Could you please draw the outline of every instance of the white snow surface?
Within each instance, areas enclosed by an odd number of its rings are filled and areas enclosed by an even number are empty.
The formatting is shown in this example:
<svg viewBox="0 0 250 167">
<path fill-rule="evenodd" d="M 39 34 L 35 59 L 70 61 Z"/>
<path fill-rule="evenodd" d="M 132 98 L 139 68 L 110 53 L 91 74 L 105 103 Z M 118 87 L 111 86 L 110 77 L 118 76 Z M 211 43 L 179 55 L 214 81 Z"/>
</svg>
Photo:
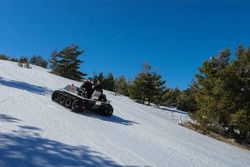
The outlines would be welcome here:
<svg viewBox="0 0 250 167">
<path fill-rule="evenodd" d="M 32 69 L 18 67 L 17 63 L 0 60 L 0 167 L 39 166 L 43 167 L 98 166 L 130 166 L 187 167 L 250 167 L 250 152 L 216 140 L 200 134 L 181 126 L 177 123 L 190 120 L 186 113 L 168 109 L 169 108 L 159 109 L 135 103 L 127 97 L 121 96 L 114 96 L 112 92 L 105 91 L 114 109 L 114 114 L 110 117 L 103 117 L 90 112 L 74 113 L 63 107 L 51 101 L 51 94 L 53 90 L 62 88 L 69 84 L 81 85 L 81 83 L 67 79 L 51 74 L 47 70 L 37 66 L 32 65 Z"/>
</svg>

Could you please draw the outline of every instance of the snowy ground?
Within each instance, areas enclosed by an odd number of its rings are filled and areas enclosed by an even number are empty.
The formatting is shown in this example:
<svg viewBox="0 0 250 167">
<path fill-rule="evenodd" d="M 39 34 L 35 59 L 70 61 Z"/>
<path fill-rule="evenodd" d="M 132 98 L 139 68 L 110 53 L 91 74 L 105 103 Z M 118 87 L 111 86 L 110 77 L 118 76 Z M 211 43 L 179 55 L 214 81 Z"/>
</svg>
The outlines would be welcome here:
<svg viewBox="0 0 250 167">
<path fill-rule="evenodd" d="M 76 114 L 51 101 L 51 92 L 56 89 L 64 87 L 65 85 L 73 83 L 79 87 L 80 83 L 63 78 L 50 74 L 44 69 L 33 65 L 31 69 L 19 68 L 16 63 L 0 60 L 0 167 L 34 166 L 48 167 L 57 166 L 61 167 L 76 166 L 141 166 L 178 167 L 182 166 L 189 167 L 250 167 L 250 152 L 221 142 L 190 130 L 177 124 L 183 121 L 189 120 L 188 116 L 183 112 L 167 109 L 158 109 L 135 103 L 126 97 L 122 96 L 113 96 L 111 92 L 106 92 L 114 108 L 114 115 L 110 118 L 104 117 L 89 113 Z"/>
</svg>

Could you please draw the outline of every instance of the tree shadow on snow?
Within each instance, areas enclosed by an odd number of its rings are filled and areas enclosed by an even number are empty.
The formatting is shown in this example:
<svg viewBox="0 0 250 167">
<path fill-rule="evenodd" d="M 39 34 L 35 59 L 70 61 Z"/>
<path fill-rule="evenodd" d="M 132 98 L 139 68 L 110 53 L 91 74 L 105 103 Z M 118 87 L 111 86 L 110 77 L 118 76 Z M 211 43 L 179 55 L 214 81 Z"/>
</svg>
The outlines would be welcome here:
<svg viewBox="0 0 250 167">
<path fill-rule="evenodd" d="M 73 146 L 65 144 L 61 142 L 41 137 L 38 132 L 43 131 L 39 128 L 28 126 L 19 126 L 19 130 L 15 131 L 12 131 L 12 133 L 0 133 L 0 167 L 12 167 L 10 166 L 26 167 L 32 166 L 33 167 L 47 167 L 45 166 L 54 167 L 81 167 L 90 167 L 94 166 L 96 167 L 100 166 L 105 167 L 119 167 L 121 166 L 111 159 L 100 152 L 94 151 L 90 148 L 86 146 Z"/>
<path fill-rule="evenodd" d="M 20 120 L 11 116 L 4 114 L 0 114 L 0 121 L 5 122 L 11 122 L 15 123 L 20 121 Z"/>
<path fill-rule="evenodd" d="M 168 111 L 181 114 L 187 115 L 187 112 L 186 112 L 179 110 L 168 108 L 160 107 L 159 109 Z"/>
<path fill-rule="evenodd" d="M 40 128 L 35 127 L 31 126 L 18 126 L 21 128 L 25 130 L 26 129 L 27 130 L 31 130 L 42 131 L 42 129 Z"/>
<path fill-rule="evenodd" d="M 25 90 L 29 92 L 34 93 L 41 95 L 44 95 L 52 92 L 52 91 L 45 87 L 41 87 L 36 85 L 33 85 L 28 83 L 17 81 L 12 80 L 8 80 L 4 78 L 0 77 L 0 85 L 2 85 L 18 89 L 23 90 Z"/>
</svg>

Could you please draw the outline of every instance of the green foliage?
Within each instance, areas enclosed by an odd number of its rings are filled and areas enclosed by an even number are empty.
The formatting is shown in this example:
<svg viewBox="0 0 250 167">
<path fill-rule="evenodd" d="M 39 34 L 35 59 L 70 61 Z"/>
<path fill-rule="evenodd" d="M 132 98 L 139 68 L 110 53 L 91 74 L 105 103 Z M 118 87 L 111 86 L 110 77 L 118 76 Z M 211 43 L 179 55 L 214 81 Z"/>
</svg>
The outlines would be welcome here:
<svg viewBox="0 0 250 167">
<path fill-rule="evenodd" d="M 128 84 L 126 80 L 125 76 L 120 76 L 119 78 L 115 80 L 115 91 L 123 95 L 127 96 L 129 95 L 128 90 Z"/>
<path fill-rule="evenodd" d="M 21 63 L 27 63 L 28 62 L 28 58 L 24 56 L 23 56 L 19 58 L 18 62 Z"/>
<path fill-rule="evenodd" d="M 181 91 L 177 88 L 173 89 L 167 89 L 164 94 L 164 100 L 163 104 L 166 106 L 171 107 L 177 107 L 179 102 L 180 94 L 181 96 Z"/>
<path fill-rule="evenodd" d="M 97 75 L 95 74 L 94 73 L 93 80 L 97 81 L 97 80 L 101 82 L 102 84 L 105 78 L 104 74 L 101 72 Z"/>
<path fill-rule="evenodd" d="M 129 94 L 129 97 L 138 101 L 139 102 L 144 104 L 144 103 L 146 99 L 146 97 L 144 95 L 144 85 L 145 87 L 144 83 L 143 76 L 142 74 L 138 74 L 135 79 L 136 80 L 133 80 L 129 86 L 128 90 Z"/>
<path fill-rule="evenodd" d="M 225 114 L 224 111 L 223 106 L 220 104 L 223 93 L 222 94 L 224 84 L 224 80 L 222 75 L 225 74 L 225 69 L 228 64 L 230 53 L 228 50 L 221 51 L 218 57 L 212 57 L 209 61 L 205 61 L 202 66 L 203 67 L 198 68 L 200 73 L 196 75 L 197 80 L 197 84 L 199 89 L 197 92 L 195 97 L 198 105 L 197 117 L 199 121 L 203 124 L 212 124 L 216 125 L 222 123 L 221 121 L 224 121 L 228 119 L 226 119 L 221 117 L 226 117 L 227 111 Z M 228 123 L 226 122 L 222 122 L 226 124 Z"/>
<path fill-rule="evenodd" d="M 155 71 L 151 71 L 151 67 L 149 64 L 145 63 L 143 66 L 142 71 L 136 76 L 135 81 L 134 79 L 129 87 L 129 97 L 133 99 L 144 104 L 146 101 L 150 106 L 150 103 L 161 104 L 163 99 L 163 93 L 165 89 L 165 81 L 163 81 L 161 80 L 161 76 L 156 73 Z"/>
<path fill-rule="evenodd" d="M 14 62 L 18 62 L 18 59 L 14 57 L 10 58 L 9 59 L 9 60 Z"/>
<path fill-rule="evenodd" d="M 40 66 L 44 68 L 47 68 L 48 62 L 40 56 L 35 56 L 35 54 L 32 58 L 31 56 L 30 63 L 32 64 Z"/>
<path fill-rule="evenodd" d="M 51 70 L 52 70 L 52 73 L 59 75 L 60 71 L 59 73 L 59 64 L 57 58 L 57 51 L 55 50 L 50 54 L 50 58 L 51 57 L 49 61 Z"/>
<path fill-rule="evenodd" d="M 189 112 L 190 113 L 194 113 L 197 109 L 197 103 L 195 99 L 195 91 L 194 87 L 191 87 L 181 92 L 177 102 L 177 108 L 183 111 Z M 193 85 L 195 84 L 194 82 Z"/>
<path fill-rule="evenodd" d="M 4 55 L 5 54 L 0 54 L 0 59 L 3 60 L 8 60 L 9 59 L 8 56 Z"/>
<path fill-rule="evenodd" d="M 112 73 L 110 73 L 104 78 L 103 82 L 103 86 L 106 90 L 113 91 L 115 90 L 115 81 L 114 77 Z"/>
<path fill-rule="evenodd" d="M 192 84 L 193 90 L 192 89 L 193 95 L 189 100 L 193 101 L 194 107 L 196 111 L 193 115 L 196 120 L 203 126 L 208 127 L 211 129 L 216 129 L 223 128 L 228 135 L 229 136 L 242 141 L 242 135 L 245 141 L 249 141 L 249 137 L 250 127 L 249 128 L 250 103 L 250 48 L 244 49 L 242 45 L 237 48 L 236 55 L 236 59 L 230 61 L 230 52 L 228 49 L 221 51 L 217 57 L 211 57 L 210 61 L 205 61 L 199 69 L 199 73 L 195 75 L 197 80 Z M 185 103 L 180 106 L 184 108 L 189 108 Z M 186 97 L 185 101 L 188 97 Z"/>
<path fill-rule="evenodd" d="M 80 64 L 84 61 L 82 61 L 77 58 L 83 53 L 83 51 L 79 51 L 79 46 L 77 45 L 72 45 L 70 46 L 65 48 L 61 51 L 60 52 L 54 51 L 51 53 L 51 57 L 50 61 L 51 65 L 52 73 L 71 79 L 76 80 L 81 80 L 86 74 L 83 73 L 79 71 L 80 68 Z"/>
<path fill-rule="evenodd" d="M 235 114 L 231 114 L 230 117 L 230 124 L 236 129 L 240 130 L 240 132 L 239 136 L 244 139 L 249 141 L 250 141 L 250 116 L 249 111 L 242 109 L 238 111 Z"/>
<path fill-rule="evenodd" d="M 98 75 L 94 74 L 93 79 L 95 81 L 100 81 L 102 86 L 103 86 L 104 89 L 111 91 L 115 91 L 115 81 L 114 77 L 112 73 L 109 73 L 106 77 L 101 71 Z"/>
</svg>

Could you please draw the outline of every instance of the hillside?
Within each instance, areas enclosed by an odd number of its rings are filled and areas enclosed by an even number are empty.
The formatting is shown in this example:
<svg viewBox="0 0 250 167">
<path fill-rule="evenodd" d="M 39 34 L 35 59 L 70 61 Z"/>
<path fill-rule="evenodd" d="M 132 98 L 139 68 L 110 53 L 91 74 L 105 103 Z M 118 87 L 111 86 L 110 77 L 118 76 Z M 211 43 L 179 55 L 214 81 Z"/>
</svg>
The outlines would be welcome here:
<svg viewBox="0 0 250 167">
<path fill-rule="evenodd" d="M 105 91 L 114 109 L 114 113 L 112 117 L 104 117 L 91 113 L 87 112 L 79 114 L 71 112 L 63 107 L 51 101 L 51 94 L 53 90 L 63 88 L 65 85 L 73 83 L 79 87 L 81 83 L 50 74 L 47 70 L 33 65 L 32 69 L 20 68 L 16 63 L 7 61 L 0 60 L 0 167 L 25 166 L 63 166 L 141 166 L 178 167 L 182 166 L 189 167 L 247 167 L 250 163 L 250 152 L 227 144 L 197 133 L 181 126 L 177 124 L 190 119 L 185 112 L 165 109 L 158 109 L 138 104 L 123 96 L 114 96 L 111 92 Z"/>
</svg>

